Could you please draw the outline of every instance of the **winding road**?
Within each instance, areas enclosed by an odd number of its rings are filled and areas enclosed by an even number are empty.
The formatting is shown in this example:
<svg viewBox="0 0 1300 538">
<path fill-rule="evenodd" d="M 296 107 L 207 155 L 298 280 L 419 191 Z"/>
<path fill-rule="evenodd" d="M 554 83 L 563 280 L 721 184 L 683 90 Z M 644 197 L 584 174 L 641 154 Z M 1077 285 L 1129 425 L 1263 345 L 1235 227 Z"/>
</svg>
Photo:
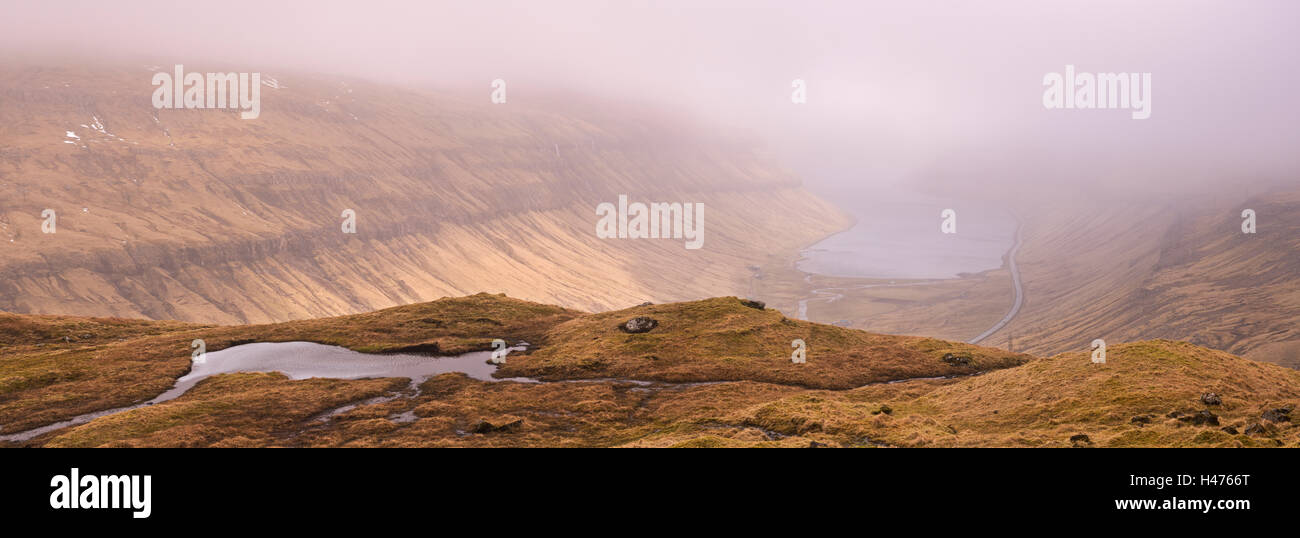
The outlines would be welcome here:
<svg viewBox="0 0 1300 538">
<path fill-rule="evenodd" d="M 1017 224 L 1016 241 L 1008 255 L 1009 267 L 1012 278 L 1014 290 L 1014 301 L 1011 308 L 1004 317 L 987 330 L 966 343 L 976 344 L 987 338 L 1003 328 L 1018 314 L 1022 306 L 1024 296 L 1021 278 L 1016 260 L 1016 256 L 1022 244 L 1021 225 Z"/>
</svg>

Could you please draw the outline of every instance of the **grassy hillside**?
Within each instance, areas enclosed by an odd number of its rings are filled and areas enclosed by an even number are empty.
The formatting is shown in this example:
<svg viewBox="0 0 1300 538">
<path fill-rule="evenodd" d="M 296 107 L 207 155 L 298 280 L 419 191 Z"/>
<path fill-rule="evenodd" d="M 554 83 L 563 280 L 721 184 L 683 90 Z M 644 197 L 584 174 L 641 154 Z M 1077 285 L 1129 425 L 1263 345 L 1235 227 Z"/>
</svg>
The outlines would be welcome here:
<svg viewBox="0 0 1300 538">
<path fill-rule="evenodd" d="M 44 326 L 38 339 L 0 349 L 0 422 L 6 433 L 52 422 L 73 412 L 114 407 L 155 396 L 187 369 L 190 338 L 207 338 L 211 351 L 247 341 L 309 340 L 371 351 L 437 349 L 447 353 L 487 348 L 492 338 L 523 339 L 534 344 L 528 353 L 512 354 L 498 376 L 529 374 L 547 378 L 547 383 L 483 382 L 458 374 L 437 375 L 412 390 L 405 379 L 291 380 L 279 374 L 229 374 L 209 378 L 176 400 L 104 417 L 18 444 L 41 446 L 788 446 L 878 447 L 1011 446 L 1037 447 L 1180 446 L 1298 446 L 1300 431 L 1293 422 L 1264 414 L 1300 404 L 1300 372 L 1181 342 L 1160 340 L 1111 345 L 1106 364 L 1092 364 L 1084 351 L 1037 359 L 991 349 L 917 338 L 885 336 L 787 319 L 775 311 L 752 308 L 731 297 L 589 314 L 484 293 L 358 315 L 257 326 L 219 327 L 6 315 L 5 326 Z M 614 327 L 632 316 L 652 316 L 660 325 L 646 333 L 628 334 Z M 60 338 L 71 328 L 103 327 L 76 347 Z M 808 341 L 807 364 L 789 363 L 789 339 Z M 1214 406 L 1202 402 L 1201 395 L 1213 392 L 1220 398 Z M 952 365 L 945 358 L 970 358 L 970 366 Z M 1204 423 L 1207 410 L 1219 424 Z"/>
<path fill-rule="evenodd" d="M 193 339 L 203 339 L 208 352 L 247 342 L 309 341 L 342 346 L 365 352 L 415 351 L 448 354 L 490 349 L 493 338 L 546 342 L 545 328 L 579 315 L 576 311 L 481 293 L 473 296 L 398 307 L 364 314 L 254 326 L 203 326 L 171 322 L 143 322 L 112 319 L 0 314 L 0 330 L 13 345 L 0 346 L 0 433 L 11 433 L 63 420 L 80 414 L 145 402 L 171 387 L 175 379 L 189 371 Z"/>
<path fill-rule="evenodd" d="M 932 382 L 905 390 L 900 387 L 873 387 L 820 399 L 815 406 L 804 396 L 788 398 L 737 413 L 736 420 L 791 433 L 791 425 L 818 419 L 841 440 L 863 437 L 896 446 L 1001 446 L 1068 447 L 1076 434 L 1088 436 L 1079 446 L 1297 446 L 1300 432 L 1291 421 L 1275 423 L 1260 418 L 1265 411 L 1300 402 L 1300 372 L 1180 342 L 1158 340 L 1117 345 L 1109 348 L 1107 364 L 1093 364 L 1088 353 L 1069 353 L 1030 362 L 1022 366 L 950 382 Z M 1192 417 L 1203 410 L 1214 414 L 1219 424 L 1195 424 L 1169 414 Z M 1213 392 L 1222 400 L 1219 405 L 1205 405 L 1199 398 Z M 882 404 L 892 407 L 892 415 L 872 415 Z M 1246 435 L 1251 424 L 1261 424 L 1266 433 Z M 1237 434 L 1222 430 L 1235 427 Z"/>
<path fill-rule="evenodd" d="M 551 343 L 522 359 L 509 362 L 500 372 L 505 376 L 525 376 L 543 379 L 582 379 L 615 377 L 675 382 L 748 380 L 816 388 L 846 389 L 868 384 L 909 378 L 966 375 L 1020 364 L 1030 357 L 998 350 L 926 338 L 889 336 L 790 319 L 776 311 L 747 307 L 735 296 L 701 301 L 644 306 L 575 318 L 547 332 Z M 657 328 L 645 334 L 627 334 L 617 327 L 636 316 L 647 316 L 660 322 Z M 791 359 L 795 339 L 804 341 L 807 363 L 795 364 Z M 962 358 L 960 362 L 943 362 L 946 355 Z"/>
</svg>

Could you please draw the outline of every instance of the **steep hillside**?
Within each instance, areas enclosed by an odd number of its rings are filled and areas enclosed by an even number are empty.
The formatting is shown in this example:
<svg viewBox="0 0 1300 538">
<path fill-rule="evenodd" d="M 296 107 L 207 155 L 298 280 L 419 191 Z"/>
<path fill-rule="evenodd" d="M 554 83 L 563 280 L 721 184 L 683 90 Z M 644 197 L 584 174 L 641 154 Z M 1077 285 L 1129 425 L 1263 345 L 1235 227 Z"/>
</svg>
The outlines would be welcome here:
<svg viewBox="0 0 1300 538">
<path fill-rule="evenodd" d="M 1047 201 L 1016 209 L 1022 220 L 1024 243 L 1017 256 L 1026 299 L 1017 317 L 981 344 L 1006 347 L 1014 336 L 1014 349 L 1044 356 L 1086 348 L 1093 339 L 1120 342 L 1160 338 L 1181 340 L 1277 364 L 1300 366 L 1300 188 L 1279 184 L 1275 189 L 1251 196 L 1235 193 L 1167 199 L 1078 199 Z M 789 312 L 816 287 L 842 295 L 832 302 L 809 301 L 810 320 L 825 321 L 849 320 L 853 327 L 891 334 L 920 334 L 955 340 L 968 340 L 1000 318 L 1012 304 L 1012 283 L 1006 267 L 959 279 L 924 282 L 808 277 L 794 270 L 775 271 L 757 295 Z M 1243 234 L 1241 212 L 1248 207 L 1257 213 L 1257 234 Z"/>
<path fill-rule="evenodd" d="M 1248 354 L 1264 345 L 1300 341 L 1300 217 L 1300 191 L 1282 190 L 1245 199 L 1187 200 L 1180 204 L 1116 203 L 1066 219 L 1035 218 L 1036 236 L 1026 242 L 1021 263 L 1028 301 L 1020 320 L 1009 327 L 1037 343 L 1027 351 L 1041 353 L 1083 348 L 1093 337 L 1116 341 L 1156 338 L 1178 339 L 1239 354 Z M 1241 212 L 1245 207 L 1257 211 L 1259 225 L 1255 234 L 1241 234 Z M 1287 363 L 1285 354 L 1251 355 L 1268 362 Z"/>
<path fill-rule="evenodd" d="M 9 312 L 139 317 L 210 323 L 253 323 L 344 314 L 488 290 L 593 311 L 640 303 L 744 292 L 754 260 L 794 250 L 846 225 L 842 214 L 801 190 L 800 183 L 752 146 L 723 138 L 670 112 L 576 96 L 539 96 L 517 86 L 506 104 L 491 105 L 488 89 L 479 96 L 411 91 L 348 79 L 264 72 L 260 118 L 245 120 L 226 110 L 156 110 L 151 103 L 153 66 L 71 67 L 0 65 L 0 306 Z M 679 239 L 603 240 L 595 236 L 596 206 L 624 194 L 634 201 L 704 203 L 704 248 L 688 251 Z M 356 211 L 357 234 L 341 233 L 343 210 Z M 42 234 L 43 210 L 56 211 L 57 233 Z M 187 65 L 187 71 L 238 70 L 225 66 Z"/>
</svg>

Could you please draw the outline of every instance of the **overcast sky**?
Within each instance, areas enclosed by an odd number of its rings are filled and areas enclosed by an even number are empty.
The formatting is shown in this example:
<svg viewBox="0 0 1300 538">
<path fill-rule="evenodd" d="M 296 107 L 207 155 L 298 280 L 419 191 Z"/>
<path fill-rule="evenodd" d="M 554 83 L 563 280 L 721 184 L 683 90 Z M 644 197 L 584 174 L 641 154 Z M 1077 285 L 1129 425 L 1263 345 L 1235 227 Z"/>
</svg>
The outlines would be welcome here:
<svg viewBox="0 0 1300 538">
<path fill-rule="evenodd" d="M 417 86 L 488 87 L 494 77 L 508 80 L 514 97 L 522 86 L 567 89 L 616 98 L 652 99 L 761 133 L 816 189 L 853 190 L 883 182 L 928 180 L 970 185 L 1058 184 L 1135 185 L 1164 190 L 1249 178 L 1296 178 L 1297 109 L 1300 3 L 1292 1 L 1113 1 L 667 2 L 598 1 L 444 2 L 220 1 L 181 6 L 182 2 L 1 1 L 0 48 L 9 59 L 50 55 L 145 57 L 179 63 L 213 60 L 249 66 L 250 72 L 288 68 L 353 75 Z M 1042 104 L 1044 74 L 1063 71 L 1068 63 L 1081 72 L 1152 73 L 1152 118 L 1138 121 L 1118 110 L 1046 110 Z M 791 104 L 791 80 L 807 81 L 807 105 Z"/>
</svg>

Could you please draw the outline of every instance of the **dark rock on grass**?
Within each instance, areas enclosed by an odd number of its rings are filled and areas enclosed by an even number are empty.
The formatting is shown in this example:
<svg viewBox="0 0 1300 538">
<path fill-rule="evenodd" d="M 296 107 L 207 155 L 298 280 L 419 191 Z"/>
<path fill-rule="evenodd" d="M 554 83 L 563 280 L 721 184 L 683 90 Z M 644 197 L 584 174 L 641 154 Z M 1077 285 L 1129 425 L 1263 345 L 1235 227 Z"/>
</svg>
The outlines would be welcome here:
<svg viewBox="0 0 1300 538">
<path fill-rule="evenodd" d="M 1150 424 L 1155 415 L 1149 414 L 1143 415 L 1135 416 L 1131 418 L 1131 423 L 1141 425 L 1146 424 Z"/>
<path fill-rule="evenodd" d="M 1077 434 L 1070 437 L 1069 440 L 1073 446 L 1077 447 L 1086 446 L 1090 446 L 1092 443 L 1088 435 L 1084 434 Z"/>
<path fill-rule="evenodd" d="M 740 299 L 741 304 L 747 307 L 756 309 L 761 310 L 765 310 L 765 302 L 756 300 L 748 299 Z"/>
<path fill-rule="evenodd" d="M 1223 431 L 1229 434 L 1233 435 L 1237 435 L 1239 432 L 1235 427 L 1227 426 L 1224 427 L 1220 428 L 1222 432 Z"/>
<path fill-rule="evenodd" d="M 635 317 L 620 325 L 619 329 L 627 333 L 636 334 L 648 332 L 658 326 L 658 321 L 648 317 L 643 316 Z"/>
<path fill-rule="evenodd" d="M 1262 419 L 1272 422 L 1286 422 L 1290 421 L 1290 414 L 1295 407 L 1292 405 L 1288 405 L 1280 408 L 1273 409 L 1266 411 L 1262 414 Z"/>
<path fill-rule="evenodd" d="M 945 363 L 956 366 L 971 366 L 971 358 L 967 356 L 959 356 L 951 353 L 946 353 L 942 359 Z"/>
<path fill-rule="evenodd" d="M 887 405 L 881 405 L 880 408 L 872 413 L 874 415 L 881 414 L 892 415 L 892 411 L 893 411 L 891 407 Z"/>
<path fill-rule="evenodd" d="M 810 441 L 808 448 L 829 448 L 829 445 L 827 444 L 816 441 Z"/>
<path fill-rule="evenodd" d="M 1201 402 L 1207 405 L 1221 405 L 1222 403 L 1221 398 L 1215 393 L 1211 392 L 1202 394 L 1200 398 Z"/>
<path fill-rule="evenodd" d="M 651 306 L 655 303 L 653 303 L 649 301 L 636 305 L 639 307 Z"/>
<path fill-rule="evenodd" d="M 501 425 L 494 425 L 487 421 L 480 419 L 473 427 L 471 431 L 474 433 L 483 434 L 495 432 L 506 432 L 518 429 L 522 425 L 523 419 L 517 419 Z"/>
<path fill-rule="evenodd" d="M 1181 411 L 1173 411 L 1166 415 L 1167 418 L 1177 418 L 1181 417 L 1185 415 L 1185 413 Z"/>
<path fill-rule="evenodd" d="M 1215 415 L 1207 410 L 1203 410 L 1191 415 L 1185 415 L 1178 418 L 1181 422 L 1197 425 L 1211 425 L 1218 426 L 1219 424 L 1218 416 Z"/>
<path fill-rule="evenodd" d="M 1268 431 L 1262 424 L 1258 423 L 1252 423 L 1246 427 L 1243 433 L 1248 436 L 1259 435 L 1268 435 Z"/>
</svg>

